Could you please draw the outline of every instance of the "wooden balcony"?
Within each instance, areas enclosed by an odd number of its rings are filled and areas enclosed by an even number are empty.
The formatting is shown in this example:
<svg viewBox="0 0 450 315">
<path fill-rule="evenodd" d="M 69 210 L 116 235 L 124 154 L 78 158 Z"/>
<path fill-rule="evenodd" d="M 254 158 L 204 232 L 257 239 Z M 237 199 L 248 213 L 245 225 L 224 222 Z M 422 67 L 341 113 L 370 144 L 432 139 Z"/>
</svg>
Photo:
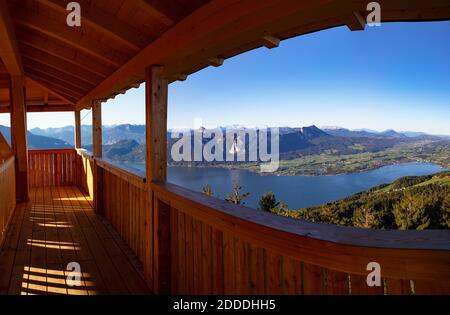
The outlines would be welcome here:
<svg viewBox="0 0 450 315">
<path fill-rule="evenodd" d="M 149 200 L 145 178 L 119 168 L 109 161 L 93 158 L 87 152 L 80 150 L 44 150 L 30 152 L 30 172 L 36 180 L 31 180 L 30 202 L 18 204 L 13 212 L 14 202 L 10 199 L 9 206 L 2 209 L 2 222 L 11 220 L 3 237 L 3 245 L 0 257 L 0 294 L 145 294 L 151 292 L 178 294 L 402 294 L 450 294 L 450 282 L 448 270 L 450 263 L 449 231 L 377 231 L 311 223 L 282 217 L 227 203 L 168 183 L 151 184 L 153 201 Z M 94 212 L 92 195 L 94 167 L 102 170 L 102 214 Z M 378 262 L 382 268 L 382 286 L 370 287 L 366 285 L 367 264 L 372 261 Z M 81 265 L 82 285 L 76 288 L 68 285 L 66 265 L 71 261 Z M 1 187 L 14 172 L 12 159 L 2 165 L 0 176 Z M 2 189 L 2 201 L 9 195 Z"/>
</svg>

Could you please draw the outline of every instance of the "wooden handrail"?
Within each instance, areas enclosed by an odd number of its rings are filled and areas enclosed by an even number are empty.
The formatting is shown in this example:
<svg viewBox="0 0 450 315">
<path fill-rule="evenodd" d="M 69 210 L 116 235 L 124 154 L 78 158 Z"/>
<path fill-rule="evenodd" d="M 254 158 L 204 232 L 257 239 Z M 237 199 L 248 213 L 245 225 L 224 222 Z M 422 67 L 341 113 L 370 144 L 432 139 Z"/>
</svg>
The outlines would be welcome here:
<svg viewBox="0 0 450 315">
<path fill-rule="evenodd" d="M 73 152 L 74 150 L 74 148 L 63 148 L 61 149 L 29 149 L 28 151 L 32 153 L 56 153 L 69 152 Z"/>
<path fill-rule="evenodd" d="M 147 190 L 146 179 L 143 175 L 141 171 L 134 169 L 121 165 L 119 166 L 118 164 L 111 160 L 103 158 L 95 158 L 96 164 L 102 168 L 127 181 L 141 189 Z M 141 173 L 140 175 L 136 173 Z"/>
<path fill-rule="evenodd" d="M 445 281 L 450 281 L 450 276 L 447 271 L 450 265 L 450 231 L 444 230 L 435 231 L 431 230 L 425 231 L 374 230 L 315 223 L 278 216 L 273 214 L 227 203 L 219 199 L 211 197 L 168 183 L 152 183 L 151 187 L 159 200 L 217 229 L 229 232 L 254 244 L 295 259 L 339 271 L 361 275 L 367 275 L 366 267 L 368 262 L 374 261 L 380 263 L 383 269 L 383 276 L 398 279 L 415 279 Z"/>
<path fill-rule="evenodd" d="M 75 148 L 75 150 L 77 153 L 77 154 L 82 156 L 89 160 L 94 160 L 94 158 L 93 154 L 89 151 L 85 150 L 87 149 Z"/>
</svg>

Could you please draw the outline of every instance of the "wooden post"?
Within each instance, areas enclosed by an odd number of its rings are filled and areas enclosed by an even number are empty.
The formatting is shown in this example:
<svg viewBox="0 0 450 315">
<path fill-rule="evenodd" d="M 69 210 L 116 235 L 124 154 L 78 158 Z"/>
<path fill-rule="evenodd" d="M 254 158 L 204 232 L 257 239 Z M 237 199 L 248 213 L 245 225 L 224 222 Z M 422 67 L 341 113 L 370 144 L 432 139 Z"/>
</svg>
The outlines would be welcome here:
<svg viewBox="0 0 450 315">
<path fill-rule="evenodd" d="M 80 111 L 75 111 L 74 114 L 75 118 L 74 137 L 74 144 L 75 148 L 81 148 L 81 126 Z"/>
<path fill-rule="evenodd" d="M 102 156 L 102 127 L 101 102 L 99 101 L 93 101 L 92 104 L 92 130 L 93 152 L 92 152 L 94 157 L 98 157 L 101 158 Z"/>
<path fill-rule="evenodd" d="M 93 190 L 94 208 L 97 213 L 103 213 L 103 196 L 102 192 L 103 176 L 103 169 L 97 165 L 97 160 L 102 158 L 102 129 L 101 106 L 101 101 L 92 101 L 92 136 L 93 146 L 92 151 L 94 158 L 94 169 L 93 180 L 94 184 Z"/>
<path fill-rule="evenodd" d="M 147 224 L 146 228 L 147 236 L 153 246 L 152 254 L 146 253 L 147 261 L 145 273 L 147 282 L 152 286 L 155 294 L 167 294 L 171 293 L 171 270 L 170 207 L 156 199 L 151 187 L 151 182 L 162 182 L 166 180 L 167 175 L 167 110 L 168 88 L 168 80 L 162 77 L 162 72 L 163 68 L 160 66 L 150 66 L 145 70 L 146 84 L 146 174 L 149 196 L 149 203 L 151 206 L 150 218 L 146 218 L 146 223 L 153 222 L 152 227 Z"/>
<path fill-rule="evenodd" d="M 28 172 L 28 162 L 27 139 L 27 127 L 26 112 L 25 95 L 24 76 L 11 76 L 10 94 L 11 106 L 11 139 L 12 149 L 15 156 L 16 184 L 16 188 L 17 200 L 20 202 L 27 202 L 29 199 Z"/>
</svg>

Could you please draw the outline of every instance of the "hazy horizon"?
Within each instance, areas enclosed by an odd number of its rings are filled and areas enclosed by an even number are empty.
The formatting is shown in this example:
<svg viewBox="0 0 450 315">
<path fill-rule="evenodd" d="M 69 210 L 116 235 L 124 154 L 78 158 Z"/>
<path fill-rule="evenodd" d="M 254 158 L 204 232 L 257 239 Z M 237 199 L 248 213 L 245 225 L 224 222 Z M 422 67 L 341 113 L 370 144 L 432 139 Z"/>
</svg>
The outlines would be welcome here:
<svg viewBox="0 0 450 315">
<path fill-rule="evenodd" d="M 278 126 L 273 125 L 259 126 L 254 126 L 234 124 L 229 125 L 211 126 L 201 126 L 207 129 L 223 128 L 237 126 L 249 129 L 256 128 L 270 127 L 275 128 L 293 128 L 291 129 L 306 127 L 315 126 L 318 128 L 323 130 L 328 129 L 346 129 L 352 131 L 364 131 L 371 132 L 380 133 L 392 130 L 399 133 L 424 133 L 429 135 L 444 136 L 450 136 L 450 134 L 436 134 L 425 132 L 421 130 L 400 130 L 395 128 L 381 129 L 375 129 L 360 127 L 362 128 L 348 128 L 345 126 L 322 126 L 317 124 L 309 125 L 287 126 L 288 125 Z M 28 128 L 28 131 L 32 131 L 34 129 L 39 129 L 43 130 L 52 129 L 60 129 L 69 127 L 74 128 L 74 124 L 70 125 L 66 125 L 58 127 L 52 127 L 42 128 L 40 127 Z M 103 124 L 102 127 L 114 127 L 123 125 L 144 126 L 144 124 L 122 123 L 124 124 Z M 192 127 L 187 128 L 183 127 L 175 127 L 173 128 L 168 128 L 168 130 L 193 129 L 199 129 Z M 83 124 L 81 126 L 89 127 L 93 125 L 89 124 Z M 0 124 L 2 126 L 11 127 L 8 125 Z"/>
</svg>

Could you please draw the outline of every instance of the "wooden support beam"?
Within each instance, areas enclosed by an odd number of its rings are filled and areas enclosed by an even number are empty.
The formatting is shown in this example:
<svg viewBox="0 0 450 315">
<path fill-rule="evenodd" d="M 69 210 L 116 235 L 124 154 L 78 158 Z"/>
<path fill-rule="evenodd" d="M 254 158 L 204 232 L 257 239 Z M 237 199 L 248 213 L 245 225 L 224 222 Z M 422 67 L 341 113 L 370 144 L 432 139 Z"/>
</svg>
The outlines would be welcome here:
<svg viewBox="0 0 450 315">
<path fill-rule="evenodd" d="M 92 104 L 92 134 L 93 140 L 92 138 L 93 144 L 93 156 L 101 158 L 102 156 L 102 118 L 101 109 L 102 105 L 101 102 L 97 101 L 93 101 Z"/>
<path fill-rule="evenodd" d="M 21 202 L 27 202 L 29 199 L 28 170 L 27 120 L 26 117 L 25 92 L 24 76 L 11 76 L 10 99 L 12 104 L 11 111 L 11 142 L 15 158 L 16 180 L 16 186 L 17 200 Z"/>
<path fill-rule="evenodd" d="M 167 115 L 168 80 L 162 77 L 162 66 L 151 66 L 146 69 L 146 124 L 147 162 L 147 179 L 150 181 L 166 181 L 166 174 L 167 158 L 166 153 Z"/>
<path fill-rule="evenodd" d="M 29 111 L 28 108 L 32 107 L 33 106 L 40 106 L 42 107 L 48 105 L 55 105 L 62 106 L 69 105 L 69 103 L 64 101 L 65 100 L 53 99 L 46 99 L 44 98 L 43 100 L 33 99 L 28 99 L 27 101 L 27 111 Z M 8 99 L 7 101 L 0 101 L 0 107 L 9 107 L 10 103 Z M 9 83 L 7 88 L 9 89 Z"/>
<path fill-rule="evenodd" d="M 280 40 L 281 39 L 274 37 L 276 36 L 269 35 L 267 35 L 263 37 L 262 40 L 263 45 L 269 49 L 275 48 L 279 46 Z"/>
<path fill-rule="evenodd" d="M 75 124 L 74 127 L 74 142 L 75 148 L 81 148 L 81 124 L 80 111 L 74 111 Z"/>
<path fill-rule="evenodd" d="M 97 163 L 95 159 L 102 159 L 102 118 L 101 109 L 102 103 L 98 101 L 92 101 L 92 136 L 93 146 L 92 151 L 94 159 L 94 171 L 93 178 L 94 184 L 93 190 L 94 208 L 96 212 L 100 214 L 103 213 L 103 195 L 102 191 L 103 183 L 103 170 Z"/>
<path fill-rule="evenodd" d="M 138 36 L 138 31 L 134 29 L 128 24 L 122 21 L 115 16 L 106 12 L 100 8 L 97 7 L 92 3 L 85 0 L 78 0 L 82 11 L 82 23 L 85 23 L 99 32 L 108 36 L 113 40 L 117 41 L 125 45 L 130 49 L 137 52 L 139 49 L 147 44 L 146 40 Z M 65 15 L 67 14 L 66 6 L 68 1 L 64 0 L 35 0 Z"/>
<path fill-rule="evenodd" d="M 352 31 L 361 31 L 365 29 L 365 26 L 366 22 L 364 18 L 359 12 L 355 11 L 347 18 L 345 18 L 347 27 Z"/>
<path fill-rule="evenodd" d="M 179 74 L 172 76 L 170 80 L 171 81 L 185 81 L 187 79 L 188 75 L 186 74 Z"/>
<path fill-rule="evenodd" d="M 26 110 L 28 112 L 73 112 L 75 108 L 74 105 L 64 104 L 44 105 L 46 104 L 37 104 L 33 105 L 27 105 Z M 11 111 L 11 107 L 9 106 L 1 106 L 0 109 L 0 113 L 10 113 Z"/>
<path fill-rule="evenodd" d="M 163 77 L 162 72 L 163 68 L 159 66 L 151 66 L 146 68 L 145 72 L 146 92 L 146 176 L 147 180 L 150 204 L 152 205 L 152 218 L 147 218 L 146 223 L 153 222 L 153 235 L 148 235 L 145 237 L 153 240 L 153 249 L 152 253 L 146 253 L 146 257 L 153 257 L 153 264 L 145 265 L 145 277 L 150 287 L 153 287 L 156 294 L 169 294 L 171 285 L 170 280 L 170 262 L 170 221 L 170 212 L 166 207 L 155 200 L 153 194 L 151 187 L 151 182 L 164 182 L 167 177 L 167 111 L 168 89 L 168 80 Z"/>
<path fill-rule="evenodd" d="M 9 74 L 15 76 L 23 76 L 23 69 L 15 34 L 13 24 L 10 16 L 9 11 L 8 5 L 6 0 L 0 0 L 0 58 L 3 62 Z"/>
</svg>

